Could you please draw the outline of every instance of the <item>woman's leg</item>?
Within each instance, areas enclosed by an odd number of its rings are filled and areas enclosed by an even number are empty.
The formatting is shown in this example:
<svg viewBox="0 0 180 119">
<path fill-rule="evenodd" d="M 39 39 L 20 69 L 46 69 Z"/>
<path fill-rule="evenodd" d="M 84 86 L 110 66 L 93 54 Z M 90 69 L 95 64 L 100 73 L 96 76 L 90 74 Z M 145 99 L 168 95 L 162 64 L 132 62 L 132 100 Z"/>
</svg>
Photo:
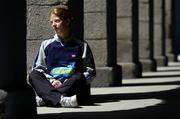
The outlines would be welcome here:
<svg viewBox="0 0 180 119">
<path fill-rule="evenodd" d="M 52 106 L 58 106 L 61 96 L 61 93 L 54 88 L 46 78 L 44 74 L 35 70 L 34 70 L 30 73 L 29 78 L 29 83 L 31 84 L 38 96 L 40 96 L 47 105 Z"/>
<path fill-rule="evenodd" d="M 89 94 L 90 95 L 87 89 L 87 86 L 85 78 L 82 73 L 78 73 L 80 72 L 73 74 L 70 78 L 65 81 L 59 89 L 58 87 L 58 91 L 60 91 L 62 95 L 67 96 L 77 95 L 77 99 L 79 104 L 86 102 L 87 98 L 89 99 L 90 98 Z"/>
</svg>

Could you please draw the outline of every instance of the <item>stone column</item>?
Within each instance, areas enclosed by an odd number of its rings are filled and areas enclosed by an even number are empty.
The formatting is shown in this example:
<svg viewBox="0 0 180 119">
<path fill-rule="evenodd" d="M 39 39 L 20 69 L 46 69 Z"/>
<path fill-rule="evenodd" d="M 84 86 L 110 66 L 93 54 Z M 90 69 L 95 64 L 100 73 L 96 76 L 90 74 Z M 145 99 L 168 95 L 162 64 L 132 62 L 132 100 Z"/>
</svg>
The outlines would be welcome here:
<svg viewBox="0 0 180 119">
<path fill-rule="evenodd" d="M 90 45 L 91 48 L 94 55 L 95 62 L 97 69 L 97 75 L 92 84 L 93 87 L 100 87 L 109 86 L 120 85 L 121 83 L 121 75 L 120 68 L 116 68 L 116 59 L 111 59 L 109 56 L 116 58 L 117 57 L 113 54 L 116 54 L 115 50 L 111 48 L 116 48 L 115 44 L 114 46 L 114 41 L 109 41 L 110 39 L 108 41 L 108 35 L 110 31 L 111 30 L 107 30 L 107 27 L 114 31 L 114 27 L 115 27 L 113 22 L 111 28 L 106 24 L 109 24 L 114 17 L 113 15 L 112 19 L 108 19 L 106 15 L 112 12 L 111 16 L 114 12 L 108 10 L 112 10 L 114 11 L 113 7 L 115 7 L 116 8 L 115 4 L 116 6 L 115 0 L 84 0 L 84 39 L 87 40 Z M 112 34 L 111 40 L 116 40 L 114 35 Z M 110 5 L 115 5 L 112 7 L 108 6 L 109 4 L 106 3 L 110 3 Z M 108 43 L 113 44 L 110 47 Z M 119 74 L 117 78 L 117 75 L 115 74 Z M 119 73 L 114 73 L 114 72 L 118 72 Z M 114 80 L 119 80 L 117 81 Z"/>
<path fill-rule="evenodd" d="M 84 25 L 83 27 L 84 23 L 83 25 L 84 21 L 83 23 L 84 17 L 84 4 L 83 0 L 65 0 L 63 1 L 68 1 L 68 5 L 71 12 L 73 16 L 74 21 L 72 25 L 72 31 L 78 38 L 83 40 L 84 34 Z"/>
<path fill-rule="evenodd" d="M 0 37 L 1 35 L 0 42 L 0 52 L 1 56 L 0 63 L 1 68 L 0 69 L 0 89 L 2 89 L 6 91 L 7 92 L 7 96 L 5 100 L 5 110 L 4 119 L 8 119 L 29 118 L 35 118 L 37 113 L 36 109 L 35 96 L 33 89 L 27 84 L 26 79 L 26 2 L 25 0 L 17 1 L 12 1 L 2 0 L 0 6 L 1 16 L 4 17 L 0 19 Z"/>
<path fill-rule="evenodd" d="M 27 37 L 27 72 L 28 74 L 30 70 L 31 71 L 33 61 L 34 61 L 35 56 L 37 52 L 41 42 L 46 39 L 50 38 L 54 34 L 52 28 L 50 27 L 49 16 L 49 12 L 52 6 L 60 4 L 52 0 L 41 1 L 37 0 L 27 0 L 27 34 L 26 39 Z"/>
<path fill-rule="evenodd" d="M 165 55 L 165 43 L 164 34 L 165 36 L 164 29 L 164 20 L 163 16 L 164 18 L 163 7 L 164 9 L 163 2 L 164 4 L 163 0 L 154 0 L 154 56 L 156 60 L 158 66 L 167 66 L 167 57 Z"/>
<path fill-rule="evenodd" d="M 174 50 L 176 57 L 176 61 L 179 61 L 180 59 L 179 55 L 180 53 L 180 46 L 179 48 L 180 44 L 179 46 L 180 42 L 180 39 L 179 41 L 180 37 L 180 33 L 179 35 L 180 27 L 180 18 L 179 13 L 180 9 L 179 4 L 180 6 L 180 1 L 178 0 L 174 0 L 172 1 L 173 3 L 173 10 L 174 14 L 173 15 L 173 27 L 174 33 L 173 31 L 174 39 L 173 37 L 174 41 Z"/>
<path fill-rule="evenodd" d="M 179 28 L 179 23 L 176 22 L 180 20 L 177 19 L 179 15 L 176 14 L 179 14 L 178 9 L 179 8 L 178 5 L 180 4 L 176 3 L 179 1 L 175 0 L 172 0 L 171 3 L 171 21 L 172 19 L 171 24 L 171 28 L 170 26 L 171 31 L 170 35 L 172 39 L 172 51 L 175 57 L 175 61 L 179 61 L 179 56 L 177 51 L 178 47 L 177 48 L 176 43 L 178 46 L 179 42 L 177 42 L 177 38 L 178 40 L 179 38 L 177 34 L 179 34 L 176 32 L 180 31 L 175 29 Z"/>
<path fill-rule="evenodd" d="M 141 77 L 141 70 L 140 65 L 138 61 L 138 1 L 136 0 L 117 0 L 117 60 L 118 64 L 122 66 L 122 77 L 125 78 Z"/>
<path fill-rule="evenodd" d="M 139 0 L 139 54 L 140 60 L 142 64 L 143 72 L 151 71 L 155 71 L 156 69 L 155 65 L 156 66 L 154 61 L 155 61 L 152 56 L 152 48 L 151 50 L 152 46 L 151 41 L 152 40 L 150 34 L 151 36 L 150 31 L 150 4 L 149 0 Z"/>
<path fill-rule="evenodd" d="M 165 16 L 166 14 L 165 19 L 165 28 L 166 32 L 165 36 L 166 42 L 166 49 L 167 47 L 166 52 L 166 54 L 168 58 L 169 61 L 175 61 L 175 56 L 173 50 L 173 43 L 174 45 L 173 41 L 173 37 L 172 34 L 173 36 L 172 31 L 173 33 L 172 29 L 173 31 L 172 26 L 173 23 L 172 18 L 172 0 L 165 0 Z"/>
</svg>

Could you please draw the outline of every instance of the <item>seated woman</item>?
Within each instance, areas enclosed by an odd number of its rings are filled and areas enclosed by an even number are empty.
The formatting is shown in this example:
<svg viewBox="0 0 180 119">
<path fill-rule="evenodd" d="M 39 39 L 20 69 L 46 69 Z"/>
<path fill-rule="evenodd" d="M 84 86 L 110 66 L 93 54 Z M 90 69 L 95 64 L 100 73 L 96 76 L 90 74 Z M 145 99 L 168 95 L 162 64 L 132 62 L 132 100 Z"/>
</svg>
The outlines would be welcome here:
<svg viewBox="0 0 180 119">
<path fill-rule="evenodd" d="M 71 29 L 72 17 L 69 10 L 67 8 L 59 7 L 54 7 L 50 12 L 50 19 L 51 25 L 55 33 L 54 37 L 50 39 L 45 40 L 42 42 L 37 55 L 34 62 L 32 71 L 29 75 L 29 82 L 35 91 L 36 97 L 37 106 L 41 106 L 44 105 L 56 107 L 58 106 L 67 107 L 77 107 L 85 98 L 87 91 L 85 91 L 88 85 L 96 75 L 95 65 L 93 55 L 89 46 L 87 42 L 81 39 L 77 39 L 70 30 Z"/>
</svg>

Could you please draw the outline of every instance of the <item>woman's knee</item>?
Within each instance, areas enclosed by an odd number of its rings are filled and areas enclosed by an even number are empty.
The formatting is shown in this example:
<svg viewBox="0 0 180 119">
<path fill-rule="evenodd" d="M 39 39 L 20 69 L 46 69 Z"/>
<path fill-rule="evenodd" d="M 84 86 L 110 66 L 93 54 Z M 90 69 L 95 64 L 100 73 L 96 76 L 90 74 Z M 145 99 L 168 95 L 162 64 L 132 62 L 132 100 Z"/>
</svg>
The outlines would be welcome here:
<svg viewBox="0 0 180 119">
<path fill-rule="evenodd" d="M 31 81 L 36 80 L 43 78 L 45 78 L 45 77 L 42 73 L 35 70 L 32 70 L 32 72 L 30 72 L 29 76 L 28 80 L 29 78 L 29 82 L 33 82 Z"/>
</svg>

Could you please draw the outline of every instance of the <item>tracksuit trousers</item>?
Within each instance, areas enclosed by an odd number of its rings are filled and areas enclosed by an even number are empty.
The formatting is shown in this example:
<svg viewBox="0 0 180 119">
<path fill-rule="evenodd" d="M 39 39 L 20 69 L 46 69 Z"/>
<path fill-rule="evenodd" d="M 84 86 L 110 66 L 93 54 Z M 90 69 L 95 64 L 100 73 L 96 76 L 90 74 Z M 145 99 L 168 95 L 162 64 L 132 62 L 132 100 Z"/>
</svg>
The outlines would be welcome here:
<svg viewBox="0 0 180 119">
<path fill-rule="evenodd" d="M 82 102 L 81 101 L 83 102 L 84 99 L 88 98 L 88 95 L 90 94 L 87 94 L 89 89 L 86 83 L 85 77 L 81 74 L 83 73 L 76 73 L 72 75 L 69 79 L 64 82 L 63 83 L 59 88 L 54 88 L 51 84 L 47 79 L 44 74 L 35 70 L 33 70 L 29 75 L 29 82 L 34 89 L 36 94 L 43 99 L 47 106 L 51 106 L 55 107 L 60 105 L 59 101 L 60 101 L 62 95 L 64 96 L 68 96 L 77 95 L 78 104 Z"/>
</svg>

